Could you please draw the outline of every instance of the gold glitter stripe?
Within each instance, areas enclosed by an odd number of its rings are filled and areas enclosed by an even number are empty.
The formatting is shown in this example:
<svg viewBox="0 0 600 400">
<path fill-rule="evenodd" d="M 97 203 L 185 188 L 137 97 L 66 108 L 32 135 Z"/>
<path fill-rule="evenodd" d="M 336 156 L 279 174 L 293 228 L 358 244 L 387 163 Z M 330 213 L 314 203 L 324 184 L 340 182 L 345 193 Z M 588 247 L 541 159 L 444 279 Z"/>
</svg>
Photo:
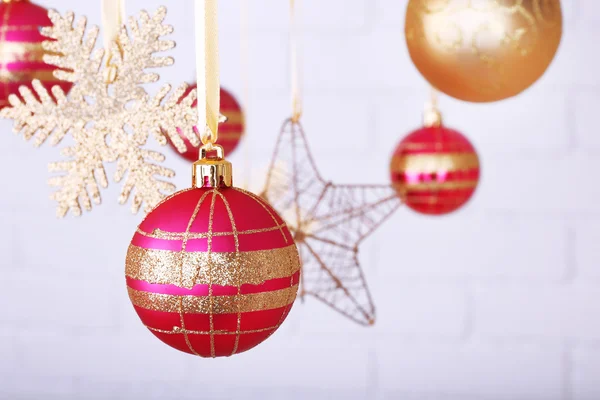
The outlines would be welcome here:
<svg viewBox="0 0 600 400">
<path fill-rule="evenodd" d="M 408 183 L 398 183 L 394 185 L 398 190 L 410 191 L 427 190 L 448 190 L 471 189 L 477 187 L 479 181 L 475 180 L 470 180 L 468 181 L 461 181 L 439 182 L 432 182 Z"/>
<path fill-rule="evenodd" d="M 43 82 L 54 81 L 59 81 L 55 78 L 52 70 L 34 70 L 36 69 L 13 71 L 8 71 L 4 65 L 1 71 L 0 69 L 0 81 L 6 84 L 10 82 L 33 81 L 31 80 L 37 79 Z"/>
<path fill-rule="evenodd" d="M 223 115 L 228 118 L 227 119 L 226 124 L 243 124 L 244 122 L 244 118 L 243 113 L 239 112 L 234 112 L 230 113 L 224 112 L 222 111 Z"/>
<path fill-rule="evenodd" d="M 10 93 L 9 88 L 9 83 L 14 80 L 9 76 L 4 76 L 9 74 L 6 64 L 0 64 L 0 81 L 3 92 L 2 97 L 7 98 Z M 8 26 L 8 22 L 10 17 L 10 13 L 13 5 L 9 2 L 6 7 L 5 12 L 3 17 L 2 26 Z M 0 53 L 3 52 L 4 46 L 8 43 L 6 40 L 6 33 L 8 33 L 4 30 L 0 32 Z"/>
<path fill-rule="evenodd" d="M 410 197 L 410 204 L 417 205 L 463 205 L 465 202 L 465 197 L 456 198 L 441 197 L 437 196 L 415 195 Z"/>
<path fill-rule="evenodd" d="M 212 315 L 229 314 L 234 314 L 275 309 L 290 305 L 295 300 L 298 284 L 288 288 L 275 291 L 259 293 L 225 296 L 185 296 L 149 293 L 128 288 L 129 297 L 135 306 L 150 310 L 163 312 L 191 314 L 208 314 Z"/>
<path fill-rule="evenodd" d="M 33 25 L 2 25 L 4 26 L 0 26 L 0 33 L 4 33 L 22 31 L 39 31 L 39 29 L 43 26 Z"/>
<path fill-rule="evenodd" d="M 43 62 L 43 58 L 44 54 L 48 54 L 42 47 L 41 43 L 21 42 L 10 42 L 3 45 L 0 55 L 0 62 L 8 63 L 11 62 Z"/>
<path fill-rule="evenodd" d="M 242 137 L 244 133 L 240 132 L 223 132 L 224 137 L 222 139 L 220 136 L 219 140 L 220 144 L 222 142 L 236 141 Z"/>
<path fill-rule="evenodd" d="M 432 151 L 438 146 L 433 143 L 416 143 L 412 142 L 410 143 L 404 143 L 400 146 L 398 150 L 403 151 L 401 150 L 412 151 Z M 443 149 L 447 151 L 452 151 L 461 152 L 459 151 L 465 152 L 465 144 L 461 143 L 447 143 L 443 145 Z"/>
<path fill-rule="evenodd" d="M 221 330 L 211 331 L 199 331 L 183 329 L 179 327 L 175 327 L 170 331 L 151 327 L 146 325 L 146 328 L 154 332 L 165 334 L 173 335 L 177 334 L 192 335 L 236 335 L 239 333 L 236 331 Z M 247 334 L 260 333 L 273 330 L 274 331 L 278 329 L 281 326 L 279 325 L 260 329 L 243 331 L 238 332 L 242 335 Z"/>
<path fill-rule="evenodd" d="M 138 228 L 137 233 L 143 236 L 156 239 L 171 240 L 183 240 L 184 238 L 191 239 L 201 239 L 209 237 L 209 233 L 184 233 L 163 231 L 159 229 L 155 229 L 152 233 L 148 233 Z M 280 230 L 286 227 L 286 223 L 281 223 L 283 224 L 268 228 L 256 229 L 241 231 L 236 231 L 237 235 L 244 235 L 269 232 Z M 230 232 L 211 232 L 212 237 L 223 236 L 235 236 L 234 231 Z"/>
<path fill-rule="evenodd" d="M 294 285 L 294 278 L 292 275 L 290 278 L 290 289 L 295 288 L 294 292 L 290 291 L 289 293 L 288 304 L 292 304 L 296 299 L 298 293 L 299 285 Z M 281 315 L 277 325 L 278 329 L 283 323 L 287 315 L 284 311 Z M 299 253 L 296 253 L 296 257 L 298 258 L 298 262 L 301 266 L 301 263 Z M 269 334 L 268 338 L 274 334 L 276 330 L 274 330 Z M 303 276 L 302 274 L 301 272 L 301 276 Z"/>
<path fill-rule="evenodd" d="M 268 280 L 287 277 L 294 274 L 300 269 L 300 265 L 295 244 L 283 248 L 236 253 L 213 253 L 201 252 L 183 253 L 166 250 L 158 250 L 144 249 L 131 244 L 127 253 L 126 267 L 126 277 L 155 284 L 170 284 L 190 288 L 197 284 L 211 284 L 210 269 L 212 264 L 215 273 L 212 279 L 212 284 L 224 286 L 237 286 L 238 278 L 234 275 L 237 268 L 240 272 L 239 280 L 244 283 L 258 285 Z"/>
<path fill-rule="evenodd" d="M 478 156 L 474 153 L 445 153 L 441 154 L 426 154 L 399 156 L 394 156 L 391 162 L 391 168 L 392 172 L 400 173 L 404 172 L 419 173 L 433 173 L 441 171 L 449 171 L 466 170 L 479 168 L 480 165 Z"/>
</svg>

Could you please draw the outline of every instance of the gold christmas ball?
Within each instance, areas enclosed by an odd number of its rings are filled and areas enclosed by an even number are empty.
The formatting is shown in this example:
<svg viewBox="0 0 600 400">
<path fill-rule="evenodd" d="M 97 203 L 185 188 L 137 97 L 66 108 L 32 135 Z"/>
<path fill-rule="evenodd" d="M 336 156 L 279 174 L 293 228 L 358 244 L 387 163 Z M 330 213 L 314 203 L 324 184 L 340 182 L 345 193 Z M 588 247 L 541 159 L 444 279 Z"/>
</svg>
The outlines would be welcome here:
<svg viewBox="0 0 600 400">
<path fill-rule="evenodd" d="M 406 39 L 410 55 L 416 67 L 432 86 L 451 97 L 472 102 L 492 102 L 515 96 L 529 87 L 543 75 L 556 54 L 562 35 L 562 16 L 560 0 L 408 0 L 405 28 Z"/>
</svg>

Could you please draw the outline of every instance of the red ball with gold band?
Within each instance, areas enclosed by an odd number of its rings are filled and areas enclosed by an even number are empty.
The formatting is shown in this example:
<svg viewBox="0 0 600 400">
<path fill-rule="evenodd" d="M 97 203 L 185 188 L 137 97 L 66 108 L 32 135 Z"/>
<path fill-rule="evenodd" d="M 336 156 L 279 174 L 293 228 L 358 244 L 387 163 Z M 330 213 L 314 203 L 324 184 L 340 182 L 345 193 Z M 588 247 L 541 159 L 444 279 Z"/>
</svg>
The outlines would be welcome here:
<svg viewBox="0 0 600 400">
<path fill-rule="evenodd" d="M 441 215 L 453 212 L 465 205 L 474 194 L 480 179 L 480 164 L 478 155 L 474 147 L 467 138 L 457 131 L 444 126 L 440 123 L 414 131 L 401 141 L 394 152 L 390 166 L 391 180 L 399 195 L 408 207 L 419 213 L 429 215 Z"/>
<path fill-rule="evenodd" d="M 300 257 L 293 238 L 285 222 L 265 200 L 251 193 L 232 186 L 230 164 L 219 156 L 209 158 L 204 154 L 194 165 L 194 180 L 193 188 L 176 193 L 159 204 L 142 222 L 133 238 L 128 251 L 126 263 L 126 278 L 129 295 L 136 311 L 144 324 L 154 335 L 167 344 L 181 351 L 203 357 L 218 357 L 229 356 L 249 350 L 264 341 L 278 329 L 288 315 L 296 298 L 300 276 Z"/>
<path fill-rule="evenodd" d="M 242 137 L 245 131 L 245 117 L 241 106 L 234 96 L 227 90 L 220 88 L 220 113 L 228 119 L 219 125 L 219 144 L 223 147 L 226 154 L 230 154 L 237 148 Z M 193 162 L 198 161 L 199 147 L 194 147 L 180 129 L 177 130 L 186 147 L 186 151 L 180 154 L 189 161 Z M 197 85 L 192 83 L 181 99 L 186 97 L 192 89 L 196 89 Z M 195 101 L 192 106 L 196 108 L 197 104 Z M 171 145 L 175 148 L 171 141 Z"/>
<path fill-rule="evenodd" d="M 46 9 L 27 0 L 3 0 L 0 4 L 0 109 L 8 105 L 8 98 L 10 94 L 19 94 L 18 88 L 23 85 L 31 86 L 31 81 L 38 78 L 48 90 L 55 85 L 59 85 L 67 94 L 73 83 L 57 80 L 52 73 L 57 67 L 45 63 L 43 59 L 44 51 L 42 47 L 42 42 L 49 39 L 41 35 L 39 28 L 52 25 Z"/>
</svg>

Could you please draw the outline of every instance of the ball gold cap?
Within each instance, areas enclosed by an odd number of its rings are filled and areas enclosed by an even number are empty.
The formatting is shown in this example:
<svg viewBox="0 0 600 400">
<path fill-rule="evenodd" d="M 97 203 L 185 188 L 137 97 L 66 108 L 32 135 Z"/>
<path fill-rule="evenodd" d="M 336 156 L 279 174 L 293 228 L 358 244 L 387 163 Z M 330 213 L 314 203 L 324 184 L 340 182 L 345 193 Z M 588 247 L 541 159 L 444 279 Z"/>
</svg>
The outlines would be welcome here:
<svg viewBox="0 0 600 400">
<path fill-rule="evenodd" d="M 426 127 L 440 127 L 442 124 L 442 116 L 440 111 L 435 107 L 426 108 L 423 114 L 423 125 Z"/>
<path fill-rule="evenodd" d="M 216 145 L 210 145 L 200 147 L 200 159 L 193 164 L 192 179 L 192 187 L 196 188 L 209 187 L 232 187 L 232 164 L 224 159 L 224 151 L 222 146 Z M 209 152 L 216 152 L 216 156 L 212 155 L 209 156 Z"/>
</svg>

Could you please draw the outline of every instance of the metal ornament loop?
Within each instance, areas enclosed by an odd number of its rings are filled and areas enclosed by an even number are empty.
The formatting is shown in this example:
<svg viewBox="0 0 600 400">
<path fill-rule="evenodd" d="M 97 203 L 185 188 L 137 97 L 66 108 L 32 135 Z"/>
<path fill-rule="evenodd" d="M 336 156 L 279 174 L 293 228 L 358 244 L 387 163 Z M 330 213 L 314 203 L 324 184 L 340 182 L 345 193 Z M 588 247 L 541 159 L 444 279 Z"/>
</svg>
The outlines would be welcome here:
<svg viewBox="0 0 600 400">
<path fill-rule="evenodd" d="M 217 159 L 223 159 L 225 158 L 224 153 L 224 149 L 222 146 L 213 144 L 215 143 L 209 143 L 204 145 L 200 147 L 200 160 L 210 159 L 209 158 L 208 153 L 214 150 L 217 154 Z M 216 157 L 210 157 L 213 159 Z"/>
<path fill-rule="evenodd" d="M 435 107 L 431 107 L 426 109 L 423 115 L 423 125 L 426 127 L 440 127 L 442 124 L 442 115 L 440 111 Z"/>
<path fill-rule="evenodd" d="M 211 187 L 215 188 L 220 187 L 232 187 L 232 164 L 224 159 L 224 151 L 223 147 L 209 142 L 200 148 L 200 158 L 197 162 L 193 164 L 192 181 L 192 186 L 196 188 Z M 216 152 L 216 156 L 208 154 L 213 151 Z"/>
</svg>

